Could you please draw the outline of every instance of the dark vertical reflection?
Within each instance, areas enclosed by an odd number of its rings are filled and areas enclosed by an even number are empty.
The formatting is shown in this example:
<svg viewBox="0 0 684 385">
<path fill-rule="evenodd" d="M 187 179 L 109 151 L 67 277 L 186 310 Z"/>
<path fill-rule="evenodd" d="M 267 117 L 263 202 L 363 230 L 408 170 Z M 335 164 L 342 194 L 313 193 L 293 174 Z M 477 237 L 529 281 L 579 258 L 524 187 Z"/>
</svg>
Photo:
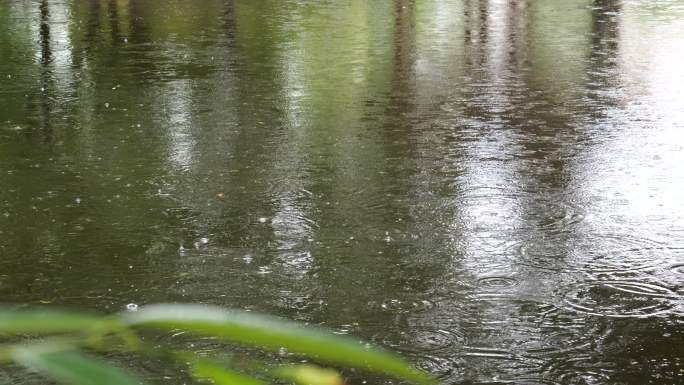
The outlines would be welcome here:
<svg viewBox="0 0 684 385">
<path fill-rule="evenodd" d="M 236 15 L 236 7 L 235 0 L 227 0 L 225 3 L 225 8 L 223 12 L 223 17 L 225 29 L 226 36 L 230 42 L 234 42 L 236 39 L 236 22 L 237 24 Z"/>
<path fill-rule="evenodd" d="M 487 25 L 488 21 L 487 12 L 487 0 L 464 0 L 464 24 L 466 48 L 470 51 L 466 56 L 467 63 L 475 67 L 480 65 L 486 60 L 485 53 L 481 48 L 486 45 L 488 32 Z"/>
<path fill-rule="evenodd" d="M 488 30 L 489 4 L 489 0 L 477 0 L 478 6 L 477 5 L 478 11 L 477 17 L 479 20 L 478 22 L 479 26 L 479 37 L 483 44 L 486 44 L 488 40 Z"/>
<path fill-rule="evenodd" d="M 590 59 L 593 68 L 589 71 L 587 88 L 589 92 L 589 98 L 593 101 L 592 116 L 596 118 L 601 118 L 607 108 L 616 106 L 619 101 L 619 95 L 613 91 L 619 86 L 619 75 L 617 68 L 619 57 L 619 34 L 620 28 L 619 21 L 622 4 L 621 0 L 595 0 L 592 12 L 591 50 Z"/>
<path fill-rule="evenodd" d="M 109 0 L 108 5 L 110 34 L 112 43 L 115 46 L 122 42 L 122 39 L 120 35 L 120 23 L 118 11 L 118 4 L 116 0 Z"/>
<path fill-rule="evenodd" d="M 505 15 L 508 20 L 506 24 L 506 34 L 508 41 L 508 45 L 507 49 L 512 70 L 522 76 L 524 71 L 527 70 L 528 32 L 527 28 L 528 18 L 527 10 L 528 6 L 528 0 L 514 0 L 508 2 Z"/>
<path fill-rule="evenodd" d="M 609 59 L 616 60 L 615 54 L 618 48 L 618 41 L 619 31 L 618 20 L 622 7 L 622 0 L 594 0 L 594 6 L 592 10 L 592 51 L 603 51 L 607 54 L 603 56 Z"/>
<path fill-rule="evenodd" d="M 472 42 L 473 36 L 473 29 L 471 23 L 467 22 L 471 19 L 472 9 L 472 0 L 464 0 L 463 3 L 464 23 L 464 40 L 468 43 Z"/>
<path fill-rule="evenodd" d="M 386 228 L 385 233 L 377 233 L 378 241 L 385 242 L 373 248 L 374 258 L 378 263 L 374 266 L 366 266 L 368 274 L 366 279 L 371 289 L 366 298 L 370 300 L 386 296 L 389 287 L 390 298 L 385 299 L 385 304 L 392 300 L 402 303 L 406 301 L 407 291 L 421 292 L 430 285 L 429 270 L 426 265 L 415 264 L 420 257 L 418 249 L 396 238 L 401 234 L 410 233 L 410 205 L 412 181 L 415 175 L 417 165 L 413 163 L 416 152 L 415 130 L 416 110 L 415 96 L 416 84 L 416 40 L 415 19 L 416 5 L 414 0 L 400 0 L 395 2 L 393 15 L 394 27 L 391 44 L 393 57 L 392 79 L 388 103 L 384 106 L 383 125 L 380 133 L 382 142 L 380 149 L 384 155 L 379 174 L 372 177 L 379 186 L 377 194 L 386 194 L 398 197 L 382 206 L 381 215 L 368 229 L 373 227 Z M 392 341 L 402 336 L 395 335 L 395 328 L 402 328 L 407 325 L 408 317 L 395 317 L 386 313 L 372 321 L 373 325 L 385 323 L 392 326 L 384 332 L 377 333 L 373 338 L 380 341 Z M 409 278 L 414 274 L 425 279 L 413 281 Z M 366 312 L 378 311 L 377 305 L 365 309 Z M 411 268 L 416 268 L 409 274 Z"/>
<path fill-rule="evenodd" d="M 327 301 L 323 314 L 326 319 L 338 318 L 340 323 L 360 323 L 366 335 L 381 340 L 392 332 L 377 331 L 377 324 L 406 322 L 390 318 L 381 308 L 392 300 L 405 301 L 408 286 L 416 289 L 428 283 L 427 270 L 411 269 L 415 261 L 411 246 L 405 242 L 408 214 L 408 190 L 414 166 L 406 155 L 414 153 L 413 133 L 415 76 L 415 1 L 404 0 L 379 8 L 388 31 L 379 42 L 375 42 L 373 20 L 376 16 L 374 6 L 359 1 L 352 6 L 366 19 L 350 20 L 355 29 L 342 24 L 350 38 L 354 37 L 356 28 L 363 30 L 364 36 L 359 39 L 360 49 L 353 51 L 355 59 L 368 61 L 358 87 L 368 87 L 368 96 L 345 84 L 354 77 L 348 75 L 355 63 L 340 54 L 339 59 L 344 60 L 336 69 L 338 86 L 346 88 L 343 96 L 338 96 L 329 88 L 317 82 L 311 88 L 320 95 L 314 102 L 332 115 L 316 114 L 310 128 L 322 125 L 332 132 L 337 132 L 338 137 L 328 137 L 325 151 L 336 161 L 329 166 L 317 167 L 312 174 L 312 192 L 320 197 L 314 202 L 321 211 L 318 224 L 322 227 L 315 233 L 324 243 L 314 246 L 312 251 L 316 257 L 313 269 Z M 374 48 L 383 50 L 382 56 L 369 58 L 362 52 Z M 316 53 L 316 60 L 323 63 L 326 57 L 323 51 Z M 349 106 L 350 110 L 342 114 L 336 102 Z M 423 282 L 408 278 L 414 274 L 427 278 Z M 317 158 L 314 164 L 325 165 L 325 158 Z M 362 105 L 355 95 L 365 98 L 369 101 Z M 348 152 L 336 149 L 337 145 L 347 146 Z M 363 291 L 353 296 L 356 287 L 364 287 Z M 384 200 L 382 196 L 397 196 L 392 200 Z M 324 130 L 316 135 L 327 136 Z M 339 124 L 338 119 L 344 119 L 344 124 Z M 376 28 L 380 32 L 385 32 L 384 28 Z"/>
<path fill-rule="evenodd" d="M 149 30 L 151 26 L 148 20 L 146 20 L 150 12 L 149 8 L 144 0 L 130 0 L 128 4 L 129 6 L 130 30 L 130 42 L 138 44 L 149 42 Z M 96 1 L 95 3 L 100 3 Z"/>
<path fill-rule="evenodd" d="M 40 36 L 41 58 L 41 64 L 43 67 L 47 67 L 51 61 L 50 38 L 50 29 L 49 18 L 50 16 L 48 2 L 47 0 L 41 0 L 39 7 L 40 11 Z"/>
<path fill-rule="evenodd" d="M 259 218 L 272 218 L 274 209 L 268 195 L 268 180 L 253 180 L 252 173 L 264 172 L 274 165 L 273 152 L 259 152 L 257 148 L 266 148 L 280 133 L 276 130 L 270 130 L 258 122 L 264 119 L 273 122 L 281 122 L 280 112 L 270 107 L 281 92 L 277 74 L 279 56 L 281 48 L 270 36 L 277 34 L 277 27 L 265 19 L 258 16 L 258 6 L 251 4 L 240 4 L 244 13 L 250 15 L 241 19 L 236 18 L 237 4 L 228 1 L 224 17 L 228 38 L 235 37 L 238 56 L 246 61 L 239 67 L 245 69 L 236 73 L 236 93 L 241 105 L 237 110 L 237 126 L 246 128 L 238 131 L 232 140 L 231 146 L 236 168 L 241 171 L 228 175 L 230 181 L 228 194 L 235 200 L 247 203 L 243 205 L 231 205 L 226 213 L 226 218 L 239 220 L 226 223 L 230 227 L 222 231 L 227 238 L 228 244 L 241 245 L 261 244 L 257 255 L 263 259 L 256 263 L 269 264 L 273 256 L 265 246 L 272 240 L 270 231 L 260 231 L 253 234 L 254 228 L 247 224 L 257 222 Z M 255 44 L 262 44 L 258 52 L 248 50 Z M 245 185 L 251 185 L 250 192 L 237 187 Z M 252 92 L 256 89 L 268 90 L 266 92 Z M 257 237 L 262 241 L 254 242 L 251 237 Z M 258 195 L 263 201 L 251 199 Z M 259 72 L 254 71 L 258 66 Z"/>
<path fill-rule="evenodd" d="M 87 13 L 85 39 L 88 48 L 97 44 L 98 40 L 98 33 L 100 28 L 101 20 L 101 1 L 85 1 L 84 3 L 87 7 L 88 11 Z"/>
<path fill-rule="evenodd" d="M 52 80 L 52 71 L 50 67 L 52 60 L 51 42 L 50 33 L 50 13 L 48 0 L 41 0 L 39 7 L 40 11 L 40 43 L 41 57 L 40 61 L 41 67 L 41 85 L 39 97 L 40 101 L 40 126 L 44 135 L 44 140 L 49 141 L 52 136 L 51 117 L 51 104 L 50 96 L 54 91 L 54 83 Z"/>
<path fill-rule="evenodd" d="M 415 0 L 401 0 L 396 2 L 395 9 L 396 14 L 395 21 L 395 35 L 394 42 L 395 62 L 397 81 L 396 83 L 410 88 L 400 93 L 407 96 L 412 95 L 411 89 L 415 89 L 415 58 L 416 54 L 415 39 Z"/>
</svg>

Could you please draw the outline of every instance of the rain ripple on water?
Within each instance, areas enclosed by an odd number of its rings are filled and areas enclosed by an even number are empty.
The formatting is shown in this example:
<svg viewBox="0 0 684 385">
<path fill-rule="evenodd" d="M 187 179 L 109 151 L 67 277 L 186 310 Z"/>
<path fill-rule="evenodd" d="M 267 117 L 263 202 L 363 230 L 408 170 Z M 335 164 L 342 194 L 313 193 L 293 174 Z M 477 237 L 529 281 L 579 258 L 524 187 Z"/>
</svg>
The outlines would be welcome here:
<svg viewBox="0 0 684 385">
<path fill-rule="evenodd" d="M 384 346 L 388 346 L 394 350 L 411 353 L 431 352 L 442 351 L 452 346 L 457 342 L 463 343 L 463 336 L 455 331 L 440 329 L 422 328 L 420 329 L 416 328 L 408 332 L 402 332 L 384 335 L 378 334 L 372 339 L 379 342 Z"/>
<path fill-rule="evenodd" d="M 586 214 L 581 205 L 568 199 L 550 194 L 544 196 L 534 192 L 522 191 L 511 191 L 509 187 L 478 187 L 467 190 L 458 205 L 467 205 L 469 217 L 473 219 L 472 223 L 479 228 L 483 226 L 502 229 L 503 224 L 510 229 L 519 229 L 540 230 L 550 233 L 563 233 L 571 230 L 585 219 Z M 525 223 L 521 222 L 521 218 L 526 218 Z"/>
<path fill-rule="evenodd" d="M 674 291 L 660 285 L 635 281 L 595 281 L 579 283 L 571 286 L 564 291 L 563 302 L 567 309 L 591 315 L 606 317 L 646 317 L 665 314 L 671 311 L 677 305 L 678 297 Z"/>
<path fill-rule="evenodd" d="M 569 241 L 551 237 L 520 243 L 512 247 L 509 252 L 512 258 L 527 266 L 550 271 L 581 271 L 593 274 L 617 274 L 623 276 L 638 272 L 653 270 L 672 260 L 679 260 L 684 254 L 684 249 L 665 245 L 653 239 L 636 236 L 613 234 L 602 234 L 593 236 L 581 241 Z"/>
</svg>

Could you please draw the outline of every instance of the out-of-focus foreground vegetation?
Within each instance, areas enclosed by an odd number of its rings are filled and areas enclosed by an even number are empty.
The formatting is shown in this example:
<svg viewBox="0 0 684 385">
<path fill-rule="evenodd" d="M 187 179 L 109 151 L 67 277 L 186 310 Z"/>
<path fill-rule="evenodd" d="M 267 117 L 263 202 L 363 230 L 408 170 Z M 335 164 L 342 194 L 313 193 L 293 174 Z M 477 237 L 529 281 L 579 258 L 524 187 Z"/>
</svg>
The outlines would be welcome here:
<svg viewBox="0 0 684 385">
<path fill-rule="evenodd" d="M 227 343 L 225 351 L 240 345 L 257 347 L 265 351 L 286 351 L 297 356 L 306 357 L 318 363 L 360 369 L 422 384 L 432 382 L 428 376 L 392 354 L 350 338 L 335 335 L 324 330 L 254 313 L 200 305 L 167 305 L 146 306 L 140 309 L 110 316 L 74 312 L 39 309 L 7 310 L 0 311 L 0 334 L 6 343 L 0 346 L 0 358 L 4 364 L 14 363 L 64 384 L 73 385 L 131 385 L 144 383 L 136 375 L 92 356 L 104 353 L 114 353 L 147 356 L 188 366 L 188 372 L 199 381 L 209 381 L 219 385 L 255 385 L 284 380 L 301 385 L 340 385 L 345 382 L 337 370 L 311 364 L 305 360 L 294 363 L 267 363 L 243 358 L 227 359 L 224 353 L 214 357 L 181 350 L 170 345 L 146 342 L 152 333 L 186 332 L 190 336 L 201 338 L 209 337 Z"/>
</svg>

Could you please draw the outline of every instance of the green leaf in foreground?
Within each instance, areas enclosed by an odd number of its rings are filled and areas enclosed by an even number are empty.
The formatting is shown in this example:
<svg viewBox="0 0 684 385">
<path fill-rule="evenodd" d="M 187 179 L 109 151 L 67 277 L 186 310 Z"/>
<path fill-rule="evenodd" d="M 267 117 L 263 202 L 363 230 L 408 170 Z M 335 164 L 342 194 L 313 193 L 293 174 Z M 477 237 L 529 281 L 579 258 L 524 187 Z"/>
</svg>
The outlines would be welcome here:
<svg viewBox="0 0 684 385">
<path fill-rule="evenodd" d="M 312 365 L 292 365 L 280 368 L 275 371 L 275 374 L 282 378 L 290 380 L 300 385 L 344 385 L 344 380 L 337 371 L 331 369 L 327 369 Z"/>
<path fill-rule="evenodd" d="M 113 321 L 101 316 L 80 313 L 43 310 L 10 310 L 10 311 L 0 311 L 0 333 L 11 334 L 44 334 L 70 332 L 78 332 L 104 325 Z"/>
<path fill-rule="evenodd" d="M 138 385 L 143 383 L 138 379 L 118 368 L 88 357 L 75 351 L 56 351 L 33 347 L 29 348 L 18 348 L 13 351 L 12 357 L 14 361 L 29 369 L 40 373 L 59 382 L 69 385 Z"/>
<path fill-rule="evenodd" d="M 192 367 L 194 376 L 201 379 L 209 379 L 213 381 L 215 385 L 266 385 L 266 383 L 254 378 L 224 368 L 206 360 L 197 360 Z"/>
<path fill-rule="evenodd" d="M 122 316 L 125 322 L 133 326 L 150 327 L 170 330 L 178 328 L 187 330 L 196 335 L 211 336 L 274 350 L 284 347 L 291 352 L 311 356 L 319 360 L 376 372 L 420 383 L 433 383 L 431 377 L 417 370 L 401 359 L 383 350 L 376 348 L 367 348 L 351 339 L 334 335 L 326 331 L 310 327 L 304 327 L 292 322 L 242 311 L 226 310 L 220 308 L 200 305 L 152 305 Z"/>
</svg>

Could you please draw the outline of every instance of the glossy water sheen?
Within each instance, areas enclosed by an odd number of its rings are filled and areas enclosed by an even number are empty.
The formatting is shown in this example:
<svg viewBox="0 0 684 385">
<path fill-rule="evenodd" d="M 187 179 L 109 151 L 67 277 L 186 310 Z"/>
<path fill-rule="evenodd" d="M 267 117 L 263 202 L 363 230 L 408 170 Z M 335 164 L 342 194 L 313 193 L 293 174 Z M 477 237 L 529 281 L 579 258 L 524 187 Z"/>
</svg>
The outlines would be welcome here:
<svg viewBox="0 0 684 385">
<path fill-rule="evenodd" d="M 111 312 L 156 301 L 193 301 L 258 310 L 319 324 L 398 350 L 421 367 L 455 384 L 683 384 L 684 376 L 684 2 L 597 0 L 236 1 L 224 0 L 4 0 L 0 2 L 0 292 L 1 302 L 79 306 Z M 182 384 L 172 368 L 137 362 L 131 364 L 153 382 Z M 221 347 L 205 342 L 186 347 L 208 353 Z M 33 379 L 3 373 L 19 383 Z M 185 344 L 178 334 L 161 338 Z"/>
</svg>

